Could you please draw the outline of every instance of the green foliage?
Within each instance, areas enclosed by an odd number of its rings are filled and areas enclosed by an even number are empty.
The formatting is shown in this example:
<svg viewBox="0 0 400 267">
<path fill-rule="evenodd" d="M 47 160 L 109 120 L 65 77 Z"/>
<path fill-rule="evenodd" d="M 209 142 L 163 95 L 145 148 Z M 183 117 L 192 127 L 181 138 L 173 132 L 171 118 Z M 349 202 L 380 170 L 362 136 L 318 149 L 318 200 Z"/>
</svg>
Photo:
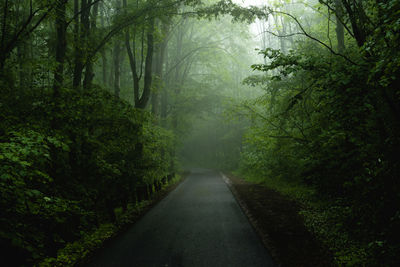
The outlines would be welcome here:
<svg viewBox="0 0 400 267">
<path fill-rule="evenodd" d="M 236 4 L 231 0 L 221 0 L 209 6 L 197 8 L 197 14 L 201 17 L 210 19 L 219 17 L 227 14 L 231 15 L 234 21 L 246 22 L 249 23 L 253 22 L 256 18 L 263 19 L 268 15 L 268 10 L 264 8 L 260 8 L 253 6 L 246 8 L 240 6 L 240 5 Z"/>
<path fill-rule="evenodd" d="M 125 211 L 119 208 L 121 214 L 115 223 L 108 223 L 102 224 L 94 230 L 92 231 L 82 233 L 82 237 L 80 239 L 68 244 L 64 247 L 57 251 L 57 255 L 54 257 L 50 257 L 46 258 L 34 266 L 41 266 L 39 267 L 52 266 L 75 266 L 79 264 L 83 265 L 86 260 L 98 249 L 102 247 L 106 241 L 118 234 L 121 229 L 125 229 L 138 219 L 139 216 L 145 212 L 153 203 L 153 201 L 147 200 L 136 203 L 131 203 Z M 177 175 L 166 184 L 165 184 L 163 189 L 168 189 L 168 187 L 178 182 L 182 178 L 178 175 Z"/>
<path fill-rule="evenodd" d="M 63 248 L 58 251 L 56 258 L 47 258 L 43 261 L 36 265 L 37 266 L 45 267 L 50 266 L 73 266 L 77 264 L 81 260 L 90 253 L 97 249 L 101 247 L 104 241 L 108 239 L 114 235 L 117 229 L 115 225 L 109 223 L 100 225 L 98 229 L 90 234 L 84 234 L 83 238 L 77 241 L 68 244 Z"/>
<path fill-rule="evenodd" d="M 2 248 L 8 256 L 21 260 L 15 264 L 22 264 L 26 261 L 31 264 L 41 258 L 55 255 L 58 249 L 77 239 L 98 225 L 115 221 L 115 208 L 119 207 L 126 208 L 129 203 L 136 203 L 136 188 L 140 185 L 152 186 L 174 171 L 170 163 L 172 147 L 172 135 L 164 129 L 153 126 L 151 116 L 145 112 L 133 109 L 130 105 L 117 99 L 99 88 L 94 88 L 90 91 L 81 92 L 64 89 L 55 103 L 52 96 L 40 90 L 35 89 L 18 95 L 4 94 L 2 100 L 1 114 L 3 118 L 0 148 L 0 206 L 2 213 L 0 221 L 0 239 Z M 76 255 L 85 251 L 77 251 Z"/>
<path fill-rule="evenodd" d="M 395 2 L 387 4 L 366 5 L 365 14 L 369 16 L 370 22 L 381 26 L 372 31 L 369 24 L 361 27 L 367 34 L 365 43 L 359 47 L 350 43 L 344 53 L 347 58 L 334 56 L 322 47 L 316 47 L 313 41 L 298 41 L 294 50 L 287 53 L 269 48 L 261 52 L 266 58 L 266 63 L 252 65 L 255 70 L 265 72 L 265 76 L 253 76 L 246 79 L 246 83 L 264 88 L 264 96 L 243 105 L 253 123 L 246 136 L 246 144 L 242 153 L 241 170 L 249 175 L 263 177 L 259 179 L 283 185 L 281 189 L 294 197 L 299 189 L 290 189 L 292 184 L 309 187 L 324 204 L 304 212 L 306 223 L 315 233 L 331 247 L 339 265 L 354 266 L 392 266 L 398 261 L 400 238 L 395 233 L 400 224 L 398 204 L 400 200 L 398 182 L 400 167 L 398 157 L 400 140 L 398 134 L 400 127 L 399 112 L 400 100 L 396 85 L 399 81 L 398 65 L 400 61 L 398 50 L 398 36 L 391 34 L 397 27 L 399 15 Z M 360 44 L 361 38 L 353 41 Z M 365 17 L 357 19 L 365 22 Z"/>
<path fill-rule="evenodd" d="M 65 199 L 56 195 L 54 188 L 55 181 L 48 173 L 48 168 L 51 163 L 50 148 L 61 154 L 68 152 L 68 146 L 57 138 L 43 135 L 34 131 L 26 131 L 25 133 L 15 132 L 10 132 L 8 137 L 10 141 L 1 143 L 0 150 L 1 169 L 0 192 L 2 197 L 0 204 L 2 212 L 0 236 L 2 240 L 7 239 L 19 250 L 27 250 L 35 258 L 42 256 L 49 247 L 45 247 L 48 237 L 44 234 L 49 228 L 60 230 L 67 227 L 71 218 L 84 216 L 84 212 L 79 206 L 77 201 Z M 51 237 L 53 242 L 65 242 L 62 231 Z"/>
</svg>

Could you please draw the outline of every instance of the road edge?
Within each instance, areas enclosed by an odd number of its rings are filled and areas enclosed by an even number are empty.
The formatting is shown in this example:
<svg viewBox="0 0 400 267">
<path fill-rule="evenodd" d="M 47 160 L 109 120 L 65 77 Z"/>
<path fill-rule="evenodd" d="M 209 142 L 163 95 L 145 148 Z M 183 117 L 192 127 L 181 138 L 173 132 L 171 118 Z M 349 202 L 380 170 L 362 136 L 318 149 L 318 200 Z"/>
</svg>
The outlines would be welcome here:
<svg viewBox="0 0 400 267">
<path fill-rule="evenodd" d="M 281 266 L 275 247 L 271 244 L 270 239 L 267 233 L 259 226 L 259 222 L 258 221 L 253 215 L 250 211 L 246 203 L 243 201 L 233 185 L 232 182 L 229 177 L 222 172 L 219 172 L 219 173 L 223 180 L 225 182 L 235 198 L 241 209 L 246 216 L 252 227 L 253 228 L 260 239 L 262 243 L 271 257 L 273 261 L 278 267 Z"/>
<path fill-rule="evenodd" d="M 142 206 L 134 209 L 127 213 L 124 219 L 117 223 L 108 223 L 100 225 L 96 230 L 90 233 L 85 237 L 68 244 L 63 248 L 59 250 L 56 257 L 46 259 L 34 265 L 35 267 L 60 266 L 87 266 L 94 257 L 100 253 L 112 242 L 124 233 L 136 223 L 156 205 L 176 189 L 179 185 L 183 183 L 190 174 L 190 171 L 185 170 L 179 173 L 178 179 L 157 192 L 148 200 L 144 201 Z"/>
</svg>

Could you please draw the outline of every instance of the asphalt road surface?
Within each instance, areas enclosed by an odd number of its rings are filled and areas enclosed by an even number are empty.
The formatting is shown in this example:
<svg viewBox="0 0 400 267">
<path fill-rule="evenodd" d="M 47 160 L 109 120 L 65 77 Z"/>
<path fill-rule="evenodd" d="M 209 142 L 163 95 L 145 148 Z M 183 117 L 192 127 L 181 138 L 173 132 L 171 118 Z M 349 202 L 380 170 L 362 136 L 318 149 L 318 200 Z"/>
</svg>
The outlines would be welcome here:
<svg viewBox="0 0 400 267">
<path fill-rule="evenodd" d="M 194 170 L 179 186 L 145 215 L 124 234 L 112 242 L 96 256 L 90 266 L 136 266 L 141 267 L 182 266 L 187 267 L 204 266 L 211 267 L 215 266 L 228 267 L 241 266 L 245 267 L 256 266 L 275 266 L 271 258 L 240 208 L 229 189 L 218 173 L 206 170 Z"/>
</svg>

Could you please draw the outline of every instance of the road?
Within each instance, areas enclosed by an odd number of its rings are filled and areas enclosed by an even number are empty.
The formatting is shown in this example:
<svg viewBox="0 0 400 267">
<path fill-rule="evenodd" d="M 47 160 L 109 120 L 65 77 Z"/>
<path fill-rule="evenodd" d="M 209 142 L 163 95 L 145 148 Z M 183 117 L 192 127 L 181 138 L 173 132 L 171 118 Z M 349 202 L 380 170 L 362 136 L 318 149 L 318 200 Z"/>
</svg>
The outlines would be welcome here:
<svg viewBox="0 0 400 267">
<path fill-rule="evenodd" d="M 188 267 L 205 266 L 210 267 L 217 266 L 221 267 L 225 266 L 230 267 L 239 266 L 243 267 L 258 266 L 275 266 L 271 258 L 240 208 L 229 189 L 218 173 L 206 170 L 197 169 L 193 171 L 179 186 L 145 215 L 124 234 L 109 244 L 93 261 L 90 266 L 135 266 L 142 267 L 181 266 Z"/>
</svg>

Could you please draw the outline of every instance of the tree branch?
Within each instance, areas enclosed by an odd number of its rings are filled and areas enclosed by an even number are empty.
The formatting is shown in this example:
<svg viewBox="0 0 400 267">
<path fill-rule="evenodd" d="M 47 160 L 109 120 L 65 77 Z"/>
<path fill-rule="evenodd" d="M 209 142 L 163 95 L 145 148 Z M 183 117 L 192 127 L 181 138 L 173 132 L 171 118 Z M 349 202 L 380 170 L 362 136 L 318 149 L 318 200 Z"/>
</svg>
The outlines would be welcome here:
<svg viewBox="0 0 400 267">
<path fill-rule="evenodd" d="M 290 14 L 285 12 L 279 11 L 270 10 L 271 13 L 275 13 L 282 14 L 288 16 L 294 20 L 299 27 L 303 34 L 310 39 L 315 41 L 317 42 L 326 48 L 333 54 L 337 56 L 339 56 L 343 58 L 350 63 L 354 65 L 359 66 L 359 64 L 358 64 L 346 56 L 342 54 L 336 52 L 328 45 L 314 37 L 307 33 L 304 28 L 301 24 L 296 17 Z"/>
<path fill-rule="evenodd" d="M 281 127 L 278 126 L 271 122 L 268 118 L 256 111 L 254 109 L 247 105 L 245 105 L 243 106 L 251 111 L 251 112 L 259 117 L 275 128 L 283 132 L 286 135 L 282 136 L 268 135 L 268 137 L 275 138 L 289 138 L 294 140 L 300 143 L 306 143 L 310 142 L 306 139 L 301 138 L 292 136 L 290 133 Z"/>
<path fill-rule="evenodd" d="M 138 10 L 129 16 L 128 19 L 114 26 L 103 38 L 99 43 L 91 52 L 88 56 L 88 58 L 93 58 L 102 48 L 108 41 L 127 27 L 137 22 L 138 19 L 145 16 L 150 13 L 156 11 L 154 10 L 167 9 L 173 7 L 180 3 L 182 1 L 176 1 L 167 5 L 155 7 L 153 2 L 150 2 L 147 4 L 142 8 Z M 152 19 L 156 17 L 156 15 L 151 15 L 143 19 L 148 20 Z"/>
<path fill-rule="evenodd" d="M 348 28 L 346 24 L 342 19 L 343 18 L 338 18 L 338 16 L 337 16 L 336 16 L 339 21 L 350 35 L 354 38 L 355 38 L 354 33 L 349 29 L 351 28 Z M 337 15 L 337 10 L 331 7 L 326 1 L 322 0 L 320 0 L 320 2 L 328 7 L 328 9 L 335 13 Z"/>
<path fill-rule="evenodd" d="M 84 9 L 83 7 L 79 12 L 76 12 L 72 18 L 68 21 L 67 20 L 66 27 L 67 27 L 82 13 L 86 11 L 92 7 L 94 5 L 99 2 L 103 1 L 105 0 L 97 0 L 93 1 L 93 2 L 86 5 Z M 66 0 L 67 3 L 70 0 Z"/>
</svg>

